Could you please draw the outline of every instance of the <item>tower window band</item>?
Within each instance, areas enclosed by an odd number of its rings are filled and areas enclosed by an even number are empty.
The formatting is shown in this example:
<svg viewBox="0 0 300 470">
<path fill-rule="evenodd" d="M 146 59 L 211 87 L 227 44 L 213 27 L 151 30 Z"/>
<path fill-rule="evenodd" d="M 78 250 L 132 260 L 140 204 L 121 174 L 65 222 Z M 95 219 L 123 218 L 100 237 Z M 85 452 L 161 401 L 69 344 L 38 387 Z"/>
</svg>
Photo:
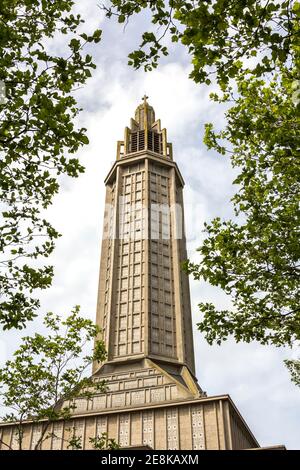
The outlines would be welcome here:
<svg viewBox="0 0 300 470">
<path fill-rule="evenodd" d="M 130 141 L 129 152 L 132 153 L 140 151 L 145 149 L 145 130 L 130 133 Z M 162 154 L 162 143 L 161 134 L 152 131 L 148 131 L 147 135 L 148 139 L 148 149 L 158 154 Z"/>
</svg>

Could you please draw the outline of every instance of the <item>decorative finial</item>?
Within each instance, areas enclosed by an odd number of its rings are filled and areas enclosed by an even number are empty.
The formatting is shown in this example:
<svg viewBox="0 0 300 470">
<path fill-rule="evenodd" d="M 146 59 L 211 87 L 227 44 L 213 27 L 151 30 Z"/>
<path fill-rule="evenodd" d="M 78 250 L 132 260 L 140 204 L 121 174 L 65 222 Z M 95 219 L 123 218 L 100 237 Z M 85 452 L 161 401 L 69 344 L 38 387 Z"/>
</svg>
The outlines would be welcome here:
<svg viewBox="0 0 300 470">
<path fill-rule="evenodd" d="M 147 104 L 147 100 L 149 97 L 145 94 L 142 99 L 144 101 L 144 105 Z"/>
</svg>

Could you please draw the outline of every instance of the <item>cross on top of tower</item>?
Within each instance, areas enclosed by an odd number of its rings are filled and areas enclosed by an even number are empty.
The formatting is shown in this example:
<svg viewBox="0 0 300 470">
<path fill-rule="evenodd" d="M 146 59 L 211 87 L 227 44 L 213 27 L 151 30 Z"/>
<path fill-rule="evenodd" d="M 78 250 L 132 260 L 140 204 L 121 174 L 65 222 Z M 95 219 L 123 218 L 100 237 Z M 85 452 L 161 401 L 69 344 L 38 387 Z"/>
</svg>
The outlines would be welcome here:
<svg viewBox="0 0 300 470">
<path fill-rule="evenodd" d="M 149 98 L 145 93 L 142 99 L 145 105 L 146 103 L 147 105 L 147 99 Z"/>
</svg>

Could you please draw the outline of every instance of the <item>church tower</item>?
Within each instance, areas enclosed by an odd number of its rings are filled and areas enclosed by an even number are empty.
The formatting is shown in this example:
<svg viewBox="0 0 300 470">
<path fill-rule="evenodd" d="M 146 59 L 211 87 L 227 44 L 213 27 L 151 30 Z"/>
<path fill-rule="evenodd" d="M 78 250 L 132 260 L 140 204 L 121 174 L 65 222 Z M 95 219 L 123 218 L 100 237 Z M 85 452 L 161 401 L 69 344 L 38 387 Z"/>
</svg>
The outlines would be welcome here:
<svg viewBox="0 0 300 470">
<path fill-rule="evenodd" d="M 187 275 L 180 268 L 187 255 L 184 229 L 183 178 L 173 157 L 172 146 L 167 140 L 167 132 L 162 127 L 145 95 L 142 104 L 138 106 L 129 128 L 125 128 L 124 140 L 118 142 L 116 160 L 105 180 L 106 195 L 96 320 L 101 329 L 107 352 L 107 359 L 102 365 L 94 364 L 93 380 L 107 382 L 107 392 L 93 395 L 90 400 L 79 396 L 69 424 L 59 420 L 53 424 L 51 437 L 42 443 L 41 449 L 66 450 L 71 428 L 81 441 L 83 449 L 92 449 L 90 439 L 105 433 L 126 449 L 135 448 L 142 449 L 213 450 L 259 448 L 258 443 L 228 395 L 208 397 L 198 384 L 195 374 L 189 283 Z M 28 422 L 24 428 L 25 448 L 33 449 L 42 432 L 41 424 Z M 1 439 L 17 449 L 13 423 L 1 423 L 0 428 Z"/>
<path fill-rule="evenodd" d="M 184 183 L 178 168 L 172 157 L 172 146 L 167 141 L 166 129 L 161 129 L 160 120 L 155 120 L 155 113 L 144 97 L 144 102 L 136 109 L 135 119 L 131 119 L 131 127 L 125 129 L 124 141 L 118 142 L 117 151 L 117 159 L 105 181 L 106 187 L 106 206 L 102 247 L 97 312 L 97 324 L 101 327 L 108 354 L 108 361 L 105 368 L 109 366 L 117 370 L 127 364 L 143 365 L 145 360 L 149 359 L 181 379 L 193 393 L 201 393 L 194 376 L 195 372 L 189 286 L 187 275 L 181 269 L 181 263 L 187 258 L 185 237 L 183 228 L 184 224 L 182 191 Z"/>
<path fill-rule="evenodd" d="M 144 95 L 143 103 L 138 106 L 129 128 L 125 127 L 124 140 L 118 142 L 116 160 L 105 181 L 106 195 L 97 308 L 97 323 L 101 328 L 107 351 L 107 361 L 103 364 L 94 366 L 94 380 L 106 380 L 109 386 L 109 392 L 94 398 L 90 409 L 100 414 L 96 419 L 96 427 L 117 439 L 121 446 L 125 448 L 147 446 L 154 449 L 221 449 L 258 447 L 257 442 L 228 396 L 208 398 L 199 386 L 195 375 L 194 354 L 189 283 L 187 275 L 181 269 L 182 262 L 187 258 L 184 225 L 183 191 L 184 181 L 176 163 L 173 159 L 172 144 L 167 141 L 167 133 Z"/>
</svg>

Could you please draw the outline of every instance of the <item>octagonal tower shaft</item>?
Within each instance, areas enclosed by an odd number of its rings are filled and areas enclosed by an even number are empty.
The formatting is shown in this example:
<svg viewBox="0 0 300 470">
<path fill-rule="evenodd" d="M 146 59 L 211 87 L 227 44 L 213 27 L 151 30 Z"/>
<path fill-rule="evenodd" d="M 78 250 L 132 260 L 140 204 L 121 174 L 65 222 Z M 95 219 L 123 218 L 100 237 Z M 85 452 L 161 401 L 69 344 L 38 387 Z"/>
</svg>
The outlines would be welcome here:
<svg viewBox="0 0 300 470">
<path fill-rule="evenodd" d="M 161 128 L 160 120 L 155 120 L 154 110 L 147 102 L 145 97 L 143 103 L 136 109 L 135 119 L 131 119 L 131 127 L 125 129 L 124 141 L 118 141 L 117 159 L 106 179 L 106 199 L 97 308 L 97 323 L 102 330 L 102 334 L 108 353 L 107 362 L 112 363 L 148 358 L 166 363 L 185 365 L 194 375 L 194 356 L 189 285 L 188 276 L 181 270 L 181 263 L 187 258 L 184 225 L 183 197 L 182 192 L 184 183 L 177 166 L 172 157 L 172 145 L 167 142 L 166 130 Z"/>
</svg>

